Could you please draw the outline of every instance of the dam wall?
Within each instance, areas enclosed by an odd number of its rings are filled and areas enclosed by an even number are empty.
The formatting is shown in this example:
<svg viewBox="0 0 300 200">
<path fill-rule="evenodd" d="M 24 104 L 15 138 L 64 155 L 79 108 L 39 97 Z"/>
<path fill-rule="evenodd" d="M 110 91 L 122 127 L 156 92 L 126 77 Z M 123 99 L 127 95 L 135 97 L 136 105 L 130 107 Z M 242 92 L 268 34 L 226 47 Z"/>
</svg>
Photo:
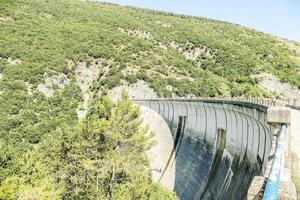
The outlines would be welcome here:
<svg viewBox="0 0 300 200">
<path fill-rule="evenodd" d="M 258 176 L 263 174 L 265 170 L 271 148 L 272 138 L 271 133 L 272 127 L 267 124 L 267 107 L 263 105 L 241 102 L 185 100 L 134 100 L 135 104 L 148 108 L 157 113 L 165 122 L 170 130 L 158 134 L 169 134 L 161 137 L 166 138 L 170 138 L 171 142 L 166 143 L 168 151 L 156 156 L 165 161 L 159 164 L 163 166 L 156 175 L 158 181 L 174 190 L 180 198 L 185 200 L 196 199 L 245 199 L 247 191 L 254 176 Z"/>
</svg>

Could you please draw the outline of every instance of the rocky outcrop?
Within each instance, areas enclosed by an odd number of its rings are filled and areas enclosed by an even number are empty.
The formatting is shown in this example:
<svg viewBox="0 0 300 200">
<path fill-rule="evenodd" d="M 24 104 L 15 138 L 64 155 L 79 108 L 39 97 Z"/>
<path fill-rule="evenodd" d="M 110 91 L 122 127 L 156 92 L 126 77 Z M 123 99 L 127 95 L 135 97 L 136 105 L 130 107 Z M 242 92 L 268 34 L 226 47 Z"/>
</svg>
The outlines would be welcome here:
<svg viewBox="0 0 300 200">
<path fill-rule="evenodd" d="M 121 98 L 122 94 L 124 91 L 128 92 L 129 97 L 135 99 L 145 99 L 156 98 L 158 97 L 154 90 L 151 88 L 150 88 L 148 84 L 141 80 L 138 81 L 138 82 L 131 85 L 129 85 L 126 83 L 125 83 L 122 85 L 116 87 L 109 91 L 108 95 L 112 98 L 112 100 L 116 101 Z"/>
<path fill-rule="evenodd" d="M 90 88 L 93 84 L 98 78 L 100 73 L 100 69 L 102 65 L 103 60 L 99 59 L 92 59 L 90 63 L 84 62 L 80 62 L 76 64 L 75 75 L 76 81 L 78 85 L 82 92 L 83 102 L 79 105 L 78 106 L 77 110 L 76 110 L 78 118 L 81 119 L 85 118 L 86 115 L 88 110 L 88 102 L 91 97 L 93 93 Z M 73 63 L 68 63 L 71 64 Z"/>
<path fill-rule="evenodd" d="M 262 73 L 260 74 L 251 76 L 253 77 L 251 78 L 256 78 L 258 81 L 258 85 L 262 88 L 270 92 L 278 94 L 283 98 L 298 99 L 300 99 L 300 90 L 293 86 L 287 83 L 282 83 L 278 78 L 273 75 L 269 73 Z"/>
<path fill-rule="evenodd" d="M 42 93 L 47 97 L 51 97 L 54 93 L 56 87 L 59 91 L 60 90 L 64 89 L 64 87 L 70 84 L 70 80 L 67 77 L 67 75 L 60 73 L 61 74 L 51 75 L 51 76 L 46 73 L 44 74 L 44 78 L 45 82 L 44 83 L 40 83 L 37 87 L 37 91 L 41 92 Z"/>
</svg>

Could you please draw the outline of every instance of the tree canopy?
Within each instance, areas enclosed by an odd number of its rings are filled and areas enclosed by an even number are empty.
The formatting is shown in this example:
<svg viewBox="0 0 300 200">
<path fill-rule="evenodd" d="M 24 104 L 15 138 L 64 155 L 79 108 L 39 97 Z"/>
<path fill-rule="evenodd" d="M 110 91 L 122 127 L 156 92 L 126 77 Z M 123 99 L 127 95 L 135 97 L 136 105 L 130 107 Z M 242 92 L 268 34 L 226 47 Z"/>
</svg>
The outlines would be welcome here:
<svg viewBox="0 0 300 200">
<path fill-rule="evenodd" d="M 86 119 L 73 126 L 64 123 L 50 134 L 43 137 L 39 144 L 31 149 L 21 152 L 16 151 L 12 146 L 5 145 L 3 140 L 0 140 L 1 150 L 1 174 L 0 199 L 97 199 L 171 199 L 177 199 L 174 193 L 151 181 L 151 174 L 148 167 L 148 161 L 145 155 L 145 151 L 150 147 L 151 141 L 145 134 L 147 129 L 141 127 L 141 122 L 139 108 L 133 105 L 126 95 L 122 99 L 114 104 L 107 96 L 103 96 L 100 100 L 93 100 L 93 104 Z"/>
</svg>

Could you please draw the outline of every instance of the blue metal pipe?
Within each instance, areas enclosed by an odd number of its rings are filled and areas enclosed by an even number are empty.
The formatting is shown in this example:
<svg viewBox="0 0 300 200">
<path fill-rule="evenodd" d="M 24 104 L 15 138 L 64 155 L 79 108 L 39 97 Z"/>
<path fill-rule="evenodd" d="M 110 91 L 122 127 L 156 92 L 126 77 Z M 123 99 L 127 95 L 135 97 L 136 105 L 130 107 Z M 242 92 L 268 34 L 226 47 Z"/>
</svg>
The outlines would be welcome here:
<svg viewBox="0 0 300 200">
<path fill-rule="evenodd" d="M 278 189 L 279 191 L 280 178 L 282 163 L 284 155 L 285 136 L 286 136 L 287 125 L 285 124 L 284 123 L 281 127 L 280 131 L 277 145 L 273 163 L 272 167 L 265 190 L 263 198 L 263 200 L 277 200 L 278 198 Z"/>
</svg>

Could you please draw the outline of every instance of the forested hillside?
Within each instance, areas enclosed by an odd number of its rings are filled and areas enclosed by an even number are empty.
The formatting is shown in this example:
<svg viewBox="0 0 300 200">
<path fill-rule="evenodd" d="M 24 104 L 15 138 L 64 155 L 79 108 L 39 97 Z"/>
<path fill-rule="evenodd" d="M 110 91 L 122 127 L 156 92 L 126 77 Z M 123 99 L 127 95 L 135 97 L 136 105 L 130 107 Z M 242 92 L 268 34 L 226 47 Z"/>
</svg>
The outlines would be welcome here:
<svg viewBox="0 0 300 200">
<path fill-rule="evenodd" d="M 152 183 L 147 161 L 144 152 L 152 142 L 144 134 L 145 130 L 138 128 L 140 123 L 139 112 L 126 97 L 118 103 L 113 103 L 104 95 L 114 87 L 125 83 L 132 84 L 142 80 L 161 97 L 181 96 L 218 97 L 244 96 L 249 97 L 275 97 L 258 86 L 255 75 L 267 72 L 300 89 L 300 44 L 280 39 L 236 25 L 212 20 L 171 14 L 107 4 L 68 0 L 0 0 L 0 199 L 62 199 L 175 199 L 174 194 L 158 185 Z"/>
</svg>

